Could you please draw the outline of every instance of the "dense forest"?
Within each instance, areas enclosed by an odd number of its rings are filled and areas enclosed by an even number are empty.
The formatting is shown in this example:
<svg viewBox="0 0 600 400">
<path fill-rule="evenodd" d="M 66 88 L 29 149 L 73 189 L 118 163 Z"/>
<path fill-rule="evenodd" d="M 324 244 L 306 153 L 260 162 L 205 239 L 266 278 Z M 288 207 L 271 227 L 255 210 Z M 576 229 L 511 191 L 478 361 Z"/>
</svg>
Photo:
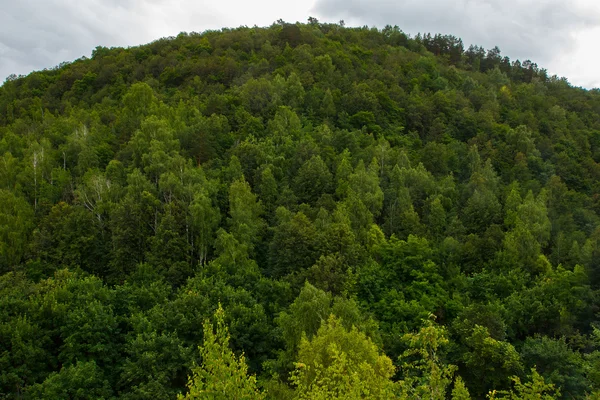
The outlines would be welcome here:
<svg viewBox="0 0 600 400">
<path fill-rule="evenodd" d="M 7 399 L 446 399 L 584 399 L 600 395 L 600 91 L 576 88 L 529 61 L 511 61 L 496 49 L 464 46 L 458 37 L 439 35 L 406 36 L 398 27 L 352 28 L 311 19 L 305 24 L 275 23 L 271 26 L 183 34 L 129 49 L 96 47 L 91 56 L 25 76 L 11 76 L 0 88 L 0 398 Z"/>
</svg>

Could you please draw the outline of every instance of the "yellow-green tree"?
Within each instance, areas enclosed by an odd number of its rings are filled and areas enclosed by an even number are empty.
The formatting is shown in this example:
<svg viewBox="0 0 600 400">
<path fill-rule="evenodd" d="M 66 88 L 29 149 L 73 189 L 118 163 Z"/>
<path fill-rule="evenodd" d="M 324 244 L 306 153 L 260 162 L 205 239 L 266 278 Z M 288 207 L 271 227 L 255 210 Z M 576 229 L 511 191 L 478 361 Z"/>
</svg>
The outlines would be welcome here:
<svg viewBox="0 0 600 400">
<path fill-rule="evenodd" d="M 296 399 L 324 400 L 339 399 L 388 399 L 394 397 L 394 383 L 390 380 L 395 370 L 391 360 L 386 356 L 380 354 L 376 345 L 363 333 L 354 327 L 349 330 L 345 329 L 340 320 L 332 315 L 320 327 L 316 336 L 311 340 L 303 338 L 300 344 L 296 369 L 292 374 L 291 380 L 296 387 Z"/>
<path fill-rule="evenodd" d="M 262 399 L 266 396 L 258 390 L 255 377 L 248 374 L 248 368 L 243 355 L 236 356 L 229 346 L 229 333 L 224 321 L 224 312 L 220 305 L 215 314 L 215 327 L 208 319 L 204 324 L 204 342 L 200 349 L 202 364 L 193 368 L 188 384 L 188 392 L 185 396 L 180 394 L 178 400 L 204 399 L 211 400 L 237 400 Z"/>
<path fill-rule="evenodd" d="M 543 377 L 532 367 L 531 381 L 526 383 L 522 383 L 519 377 L 513 376 L 512 379 L 515 387 L 510 391 L 499 391 L 493 390 L 488 395 L 488 399 L 493 400 L 552 400 L 560 398 L 560 391 L 552 384 L 546 383 Z"/>
<path fill-rule="evenodd" d="M 427 320 L 422 328 L 417 333 L 407 333 L 402 338 L 408 348 L 400 357 L 403 379 L 399 382 L 400 390 L 400 398 L 405 399 L 442 400 L 446 399 L 447 392 L 457 369 L 454 365 L 444 363 L 442 358 L 443 348 L 449 344 L 446 329 L 442 326 L 436 324 L 431 320 Z M 469 393 L 461 378 L 457 376 L 452 393 L 452 400 L 470 399 Z"/>
</svg>

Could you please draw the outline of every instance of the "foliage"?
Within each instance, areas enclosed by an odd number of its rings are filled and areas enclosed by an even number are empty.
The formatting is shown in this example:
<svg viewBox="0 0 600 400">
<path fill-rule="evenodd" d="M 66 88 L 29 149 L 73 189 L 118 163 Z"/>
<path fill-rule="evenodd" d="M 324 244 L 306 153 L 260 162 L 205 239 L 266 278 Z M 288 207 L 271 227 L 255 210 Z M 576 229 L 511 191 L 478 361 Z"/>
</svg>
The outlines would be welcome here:
<svg viewBox="0 0 600 400">
<path fill-rule="evenodd" d="M 248 375 L 244 356 L 236 356 L 229 347 L 229 334 L 224 319 L 224 312 L 220 305 L 215 314 L 216 331 L 211 322 L 206 321 L 204 325 L 204 342 L 200 349 L 202 364 L 193 368 L 188 385 L 188 393 L 184 396 L 179 394 L 178 399 L 260 399 L 265 398 L 256 388 L 256 378 Z"/>
<path fill-rule="evenodd" d="M 365 398 L 382 399 L 391 398 L 393 391 L 393 384 L 390 378 L 394 372 L 394 368 L 390 359 L 384 355 L 380 355 L 376 346 L 365 334 L 360 332 L 354 327 L 349 331 L 332 315 L 327 320 L 323 322 L 314 338 L 310 341 L 304 337 L 301 342 L 298 351 L 298 360 L 295 370 L 292 375 L 292 381 L 296 388 L 296 399 L 360 399 Z"/>
<path fill-rule="evenodd" d="M 434 322 L 429 319 L 418 333 L 406 333 L 403 338 L 408 348 L 401 356 L 402 363 L 401 367 L 402 379 L 400 383 L 402 398 L 415 398 L 435 400 L 442 400 L 446 398 L 446 394 L 456 369 L 455 365 L 445 365 L 440 358 L 442 348 L 449 344 L 446 333 L 443 327 L 435 326 Z M 456 398 L 464 395 L 460 387 L 462 379 L 458 383 Z"/>
<path fill-rule="evenodd" d="M 545 400 L 551 400 L 555 399 L 560 395 L 560 391 L 552 384 L 545 383 L 544 379 L 539 375 L 535 369 L 531 369 L 531 381 L 526 383 L 522 383 L 520 378 L 516 377 L 513 377 L 514 389 L 509 392 L 507 391 L 500 391 L 502 392 L 492 391 L 487 398 L 491 399 L 508 399 L 515 400 L 519 399 L 528 400 L 540 399 Z"/>
<path fill-rule="evenodd" d="M 600 91 L 574 87 L 530 61 L 509 60 L 496 48 L 487 50 L 450 35 L 426 34 L 410 37 L 398 27 L 347 27 L 310 18 L 307 24 L 278 21 L 269 26 L 186 33 L 130 48 L 96 48 L 90 57 L 5 81 L 0 87 L 0 398 L 76 398 L 173 399 L 186 390 L 190 368 L 194 388 L 225 386 L 251 397 L 267 395 L 272 398 L 355 397 L 483 398 L 490 392 L 498 398 L 549 397 L 582 399 L 600 392 L 600 342 L 598 334 L 600 301 Z M 214 315 L 220 303 L 216 327 L 198 328 Z"/>
</svg>

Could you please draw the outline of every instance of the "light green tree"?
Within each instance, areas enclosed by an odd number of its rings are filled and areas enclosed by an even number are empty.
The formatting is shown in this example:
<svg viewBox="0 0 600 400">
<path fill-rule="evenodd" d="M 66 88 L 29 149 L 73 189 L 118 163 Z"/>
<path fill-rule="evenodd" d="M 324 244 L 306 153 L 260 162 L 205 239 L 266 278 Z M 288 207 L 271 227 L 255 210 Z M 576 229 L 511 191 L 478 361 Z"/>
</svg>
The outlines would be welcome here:
<svg viewBox="0 0 600 400">
<path fill-rule="evenodd" d="M 552 400 L 560 398 L 560 390 L 550 383 L 546 383 L 543 377 L 537 372 L 535 368 L 532 368 L 531 380 L 530 382 L 522 383 L 520 378 L 516 376 L 511 377 L 514 384 L 513 390 L 509 391 L 498 391 L 494 390 L 489 393 L 487 397 L 491 400 Z"/>
<path fill-rule="evenodd" d="M 203 265 L 206 263 L 209 251 L 214 243 L 215 237 L 215 231 L 219 224 L 221 216 L 218 208 L 214 206 L 211 199 L 205 191 L 198 191 L 194 196 L 194 198 L 189 208 L 191 216 L 191 225 L 195 234 L 194 241 L 194 247 L 197 252 L 199 262 Z"/>
<path fill-rule="evenodd" d="M 296 369 L 292 374 L 291 380 L 296 387 L 296 399 L 324 400 L 328 399 L 388 399 L 394 397 L 394 384 L 391 380 L 395 368 L 388 357 L 380 354 L 378 348 L 366 335 L 353 326 L 349 331 L 344 327 L 339 319 L 331 315 L 321 326 L 316 336 L 311 340 L 303 338 L 300 344 Z"/>
<path fill-rule="evenodd" d="M 230 231 L 241 244 L 247 245 L 249 250 L 253 250 L 253 245 L 260 240 L 265 223 L 261 216 L 263 212 L 262 203 L 256 199 L 256 195 L 252 192 L 249 184 L 243 178 L 232 183 L 229 192 L 229 210 L 230 218 L 228 219 Z"/>
<path fill-rule="evenodd" d="M 470 400 L 471 398 L 469 392 L 464 383 L 464 382 L 460 376 L 458 376 L 455 381 L 454 386 L 452 392 L 452 400 Z"/>
<path fill-rule="evenodd" d="M 26 394 L 26 398 L 33 398 L 43 400 L 47 400 L 64 398 L 81 400 L 90 398 L 101 399 L 108 399 L 112 398 L 112 392 L 109 382 L 103 375 L 101 370 L 93 360 L 86 362 L 78 362 L 74 365 L 65 366 L 58 372 L 53 372 L 41 383 L 36 384 L 27 389 Z"/>
<path fill-rule="evenodd" d="M 228 345 L 230 337 L 224 319 L 224 311 L 220 305 L 215 314 L 215 327 L 208 319 L 204 324 L 204 342 L 200 349 L 200 353 L 202 357 L 202 364 L 193 368 L 188 384 L 188 393 L 184 395 L 178 394 L 178 400 L 204 399 L 219 400 L 244 400 L 248 399 L 259 400 L 266 397 L 257 387 L 256 378 L 249 374 L 244 355 L 236 356 Z"/>
<path fill-rule="evenodd" d="M 455 374 L 457 367 L 453 365 L 444 363 L 442 359 L 443 350 L 449 343 L 445 327 L 435 324 L 431 319 L 426 321 L 424 326 L 417 333 L 406 333 L 402 339 L 409 347 L 400 357 L 403 378 L 400 382 L 400 398 L 405 399 L 442 400 L 446 399 L 446 394 Z M 469 399 L 469 394 L 461 378 L 457 377 L 452 396 L 452 400 Z"/>
<path fill-rule="evenodd" d="M 374 216 L 378 216 L 380 214 L 383 204 L 384 195 L 379 185 L 378 171 L 374 168 L 367 169 L 361 159 L 353 174 L 350 175 L 348 180 L 349 186 L 368 209 Z M 377 165 L 375 158 L 373 164 Z"/>
</svg>

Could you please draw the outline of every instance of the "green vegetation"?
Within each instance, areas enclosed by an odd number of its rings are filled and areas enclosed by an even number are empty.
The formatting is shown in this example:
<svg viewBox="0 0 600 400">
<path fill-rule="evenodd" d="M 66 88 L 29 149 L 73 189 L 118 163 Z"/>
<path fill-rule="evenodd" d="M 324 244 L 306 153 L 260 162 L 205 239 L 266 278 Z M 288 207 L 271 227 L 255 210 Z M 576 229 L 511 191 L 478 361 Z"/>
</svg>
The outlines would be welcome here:
<svg viewBox="0 0 600 400">
<path fill-rule="evenodd" d="M 6 81 L 0 88 L 0 397 L 7 399 L 173 399 L 180 398 L 241 399 L 358 399 L 362 398 L 437 399 L 583 399 L 600 393 L 600 91 L 574 88 L 530 62 L 511 62 L 496 49 L 464 48 L 461 40 L 447 35 L 409 37 L 393 26 L 381 30 L 320 23 L 311 17 L 308 24 L 286 24 L 181 35 L 131 49 L 97 47 L 91 58 Z"/>
</svg>

